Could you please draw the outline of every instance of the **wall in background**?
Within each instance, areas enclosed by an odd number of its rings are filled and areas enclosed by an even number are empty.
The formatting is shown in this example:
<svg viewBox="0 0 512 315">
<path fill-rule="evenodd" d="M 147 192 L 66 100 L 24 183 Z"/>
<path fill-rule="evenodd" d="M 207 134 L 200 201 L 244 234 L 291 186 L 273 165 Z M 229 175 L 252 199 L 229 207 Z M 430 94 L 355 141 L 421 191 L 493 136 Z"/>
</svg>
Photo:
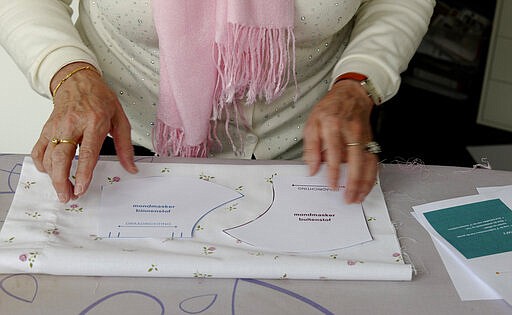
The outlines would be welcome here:
<svg viewBox="0 0 512 315">
<path fill-rule="evenodd" d="M 485 77 L 479 111 L 478 122 L 485 125 L 505 130 L 512 131 L 512 64 L 509 59 L 512 55 L 512 2 L 508 1 L 498 0 L 497 12 L 495 18 L 495 25 L 491 42 Z"/>
<path fill-rule="evenodd" d="M 0 118 L 0 129 L 1 133 L 0 142 L 0 153 L 20 153 L 24 154 L 29 153 L 37 140 L 43 125 L 51 111 L 52 105 L 51 101 L 34 92 L 21 72 L 10 58 L 8 54 L 2 49 L 0 52 L 0 69 L 2 69 L 0 77 L 0 107 L 2 108 Z"/>
<path fill-rule="evenodd" d="M 7 53 L 0 47 L 0 82 L 0 130 L 1 134 L 0 141 L 0 153 L 15 153 L 28 154 L 39 137 L 40 132 L 50 113 L 53 105 L 51 101 L 34 92 L 29 85 L 26 79 Z M 72 7 L 77 13 L 77 7 L 78 1 L 73 1 Z"/>
</svg>

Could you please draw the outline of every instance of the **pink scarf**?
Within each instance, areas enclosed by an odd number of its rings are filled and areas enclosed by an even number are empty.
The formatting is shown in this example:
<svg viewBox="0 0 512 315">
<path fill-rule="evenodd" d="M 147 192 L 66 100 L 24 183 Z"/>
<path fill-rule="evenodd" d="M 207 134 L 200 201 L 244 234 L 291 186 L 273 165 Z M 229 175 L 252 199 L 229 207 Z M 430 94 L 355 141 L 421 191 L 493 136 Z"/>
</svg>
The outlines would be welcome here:
<svg viewBox="0 0 512 315">
<path fill-rule="evenodd" d="M 230 107 L 235 114 L 235 122 L 243 121 L 239 104 L 243 102 L 250 104 L 259 98 L 264 99 L 269 102 L 281 94 L 294 74 L 295 53 L 293 29 L 294 17 L 294 0 L 153 0 L 154 21 L 159 40 L 160 64 L 160 92 L 156 123 L 153 132 L 153 140 L 156 153 L 163 156 L 207 157 L 213 139 L 218 140 L 215 133 L 216 123 L 225 113 L 226 129 L 229 139 L 228 127 Z M 236 153 L 236 148 L 232 140 L 230 141 Z"/>
</svg>

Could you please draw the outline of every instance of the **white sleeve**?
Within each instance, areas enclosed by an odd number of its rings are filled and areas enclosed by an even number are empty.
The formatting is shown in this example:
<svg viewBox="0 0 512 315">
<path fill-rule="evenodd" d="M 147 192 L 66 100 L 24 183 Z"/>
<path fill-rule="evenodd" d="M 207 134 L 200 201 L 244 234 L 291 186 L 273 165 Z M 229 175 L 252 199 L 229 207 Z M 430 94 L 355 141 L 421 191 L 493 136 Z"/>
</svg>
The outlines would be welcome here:
<svg viewBox="0 0 512 315">
<path fill-rule="evenodd" d="M 400 85 L 400 73 L 406 70 L 410 60 L 413 56 L 428 28 L 435 4 L 435 0 L 364 0 L 355 17 L 355 22 L 349 43 L 333 71 L 333 80 L 340 75 L 349 72 L 356 72 L 366 75 L 372 82 L 379 97 L 384 101 L 388 100 L 396 94 Z"/>
<path fill-rule="evenodd" d="M 67 64 L 78 61 L 89 62 L 98 68 L 98 64 L 94 55 L 84 44 L 71 19 L 72 11 L 70 5 L 73 0 L 0 0 L 0 43 L 25 75 L 33 89 L 41 95 L 51 98 L 50 83 L 52 78 L 57 71 Z"/>
</svg>

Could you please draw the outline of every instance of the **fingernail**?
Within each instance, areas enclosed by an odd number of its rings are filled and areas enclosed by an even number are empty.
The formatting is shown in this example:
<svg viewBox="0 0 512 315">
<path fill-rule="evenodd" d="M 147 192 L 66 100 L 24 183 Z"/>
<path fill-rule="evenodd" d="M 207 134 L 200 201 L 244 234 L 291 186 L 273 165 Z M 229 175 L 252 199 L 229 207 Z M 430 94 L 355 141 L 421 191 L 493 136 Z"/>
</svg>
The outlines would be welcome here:
<svg viewBox="0 0 512 315">
<path fill-rule="evenodd" d="M 345 195 L 345 202 L 348 204 L 354 203 L 355 202 L 354 197 L 355 199 L 355 194 L 353 192 L 349 191 L 347 191 Z"/>
<path fill-rule="evenodd" d="M 66 202 L 68 198 L 67 199 L 67 194 L 63 193 L 58 193 L 58 198 L 60 202 L 64 203 Z"/>
<path fill-rule="evenodd" d="M 127 169 L 127 171 L 133 174 L 137 173 L 138 171 L 138 169 L 136 165 L 135 164 L 131 164 Z"/>
<path fill-rule="evenodd" d="M 83 189 L 83 185 L 81 184 L 76 184 L 74 188 L 74 195 L 79 196 L 81 193 L 82 195 Z"/>
<path fill-rule="evenodd" d="M 362 193 L 360 194 L 359 194 L 357 198 L 357 202 L 361 203 L 365 200 L 366 194 Z"/>
</svg>

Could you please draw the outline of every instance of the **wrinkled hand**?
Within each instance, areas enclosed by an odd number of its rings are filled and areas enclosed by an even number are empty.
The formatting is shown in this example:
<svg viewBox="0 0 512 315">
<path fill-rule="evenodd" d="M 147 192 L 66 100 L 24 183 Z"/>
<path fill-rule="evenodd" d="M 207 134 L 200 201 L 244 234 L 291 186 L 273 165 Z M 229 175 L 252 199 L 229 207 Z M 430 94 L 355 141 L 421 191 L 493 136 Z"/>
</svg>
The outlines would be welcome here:
<svg viewBox="0 0 512 315">
<path fill-rule="evenodd" d="M 347 203 L 362 202 L 375 184 L 378 167 L 378 156 L 365 150 L 365 145 L 372 140 L 372 133 L 370 119 L 373 103 L 371 99 L 357 81 L 351 80 L 342 80 L 335 84 L 327 94 L 314 106 L 306 124 L 304 132 L 304 152 L 303 159 L 308 165 L 312 176 L 320 169 L 321 162 L 325 161 L 327 165 L 329 186 L 334 188 L 338 185 L 339 177 L 340 163 L 348 163 L 345 199 Z M 346 146 L 349 143 L 359 143 L 359 145 Z"/>
<path fill-rule="evenodd" d="M 130 134 L 131 127 L 116 96 L 109 88 L 98 74 L 90 70 L 83 70 L 74 74 L 59 87 L 54 99 L 54 108 L 43 128 L 40 136 L 32 151 L 32 157 L 38 170 L 49 175 L 59 200 L 64 203 L 77 198 L 86 192 L 91 181 L 103 142 L 109 132 L 113 138 L 118 158 L 123 167 L 130 173 L 136 173 L 137 169 L 133 161 L 134 157 Z M 74 186 L 70 179 L 70 168 L 77 149 L 74 144 L 68 143 L 52 144 L 51 138 L 71 140 L 79 144 L 79 154 Z M 74 63 L 63 68 L 57 73 L 52 81 L 52 89 L 56 86 L 65 75 L 75 69 L 85 65 L 81 63 Z"/>
</svg>

